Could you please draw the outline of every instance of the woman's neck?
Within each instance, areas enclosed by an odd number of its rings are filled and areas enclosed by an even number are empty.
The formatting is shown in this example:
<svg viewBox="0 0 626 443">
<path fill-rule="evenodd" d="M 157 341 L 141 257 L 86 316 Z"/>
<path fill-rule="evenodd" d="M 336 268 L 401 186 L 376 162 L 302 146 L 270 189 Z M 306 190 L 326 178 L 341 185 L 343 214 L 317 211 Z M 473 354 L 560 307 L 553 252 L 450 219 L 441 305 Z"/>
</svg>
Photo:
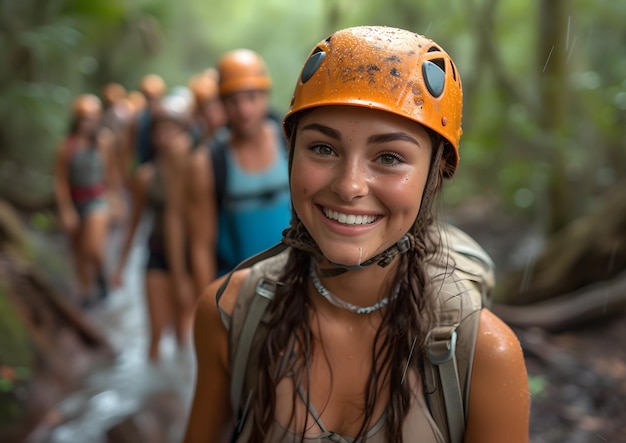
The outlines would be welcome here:
<svg viewBox="0 0 626 443">
<path fill-rule="evenodd" d="M 315 269 L 317 277 L 317 286 L 322 286 L 335 297 L 346 303 L 357 307 L 370 308 L 371 313 L 384 308 L 385 300 L 393 296 L 393 281 L 399 261 L 397 257 L 392 264 L 384 268 L 374 264 L 366 268 L 358 270 L 351 270 L 339 275 L 331 277 L 321 277 L 317 265 Z M 318 308 L 327 308 L 340 314 L 343 310 L 346 314 L 358 315 L 348 309 L 339 307 L 328 301 L 313 283 L 313 279 L 310 279 L 310 293 L 313 301 Z"/>
</svg>

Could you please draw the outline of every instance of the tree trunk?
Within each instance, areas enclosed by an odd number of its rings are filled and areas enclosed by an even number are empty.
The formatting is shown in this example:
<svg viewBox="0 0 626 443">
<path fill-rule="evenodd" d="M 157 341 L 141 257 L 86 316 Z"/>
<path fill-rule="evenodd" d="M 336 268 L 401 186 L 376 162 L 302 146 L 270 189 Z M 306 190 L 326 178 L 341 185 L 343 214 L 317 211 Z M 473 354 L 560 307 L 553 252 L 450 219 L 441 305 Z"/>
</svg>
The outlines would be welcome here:
<svg viewBox="0 0 626 443">
<path fill-rule="evenodd" d="M 539 4 L 540 23 L 538 47 L 538 67 L 542 70 L 539 75 L 538 85 L 540 96 L 540 124 L 544 137 L 540 148 L 546 151 L 546 158 L 551 166 L 550 174 L 547 185 L 547 205 L 549 213 L 547 223 L 548 233 L 556 232 L 569 221 L 569 216 L 566 167 L 567 163 L 566 159 L 567 79 L 566 66 L 568 46 L 568 33 L 565 0 L 541 0 Z"/>
</svg>

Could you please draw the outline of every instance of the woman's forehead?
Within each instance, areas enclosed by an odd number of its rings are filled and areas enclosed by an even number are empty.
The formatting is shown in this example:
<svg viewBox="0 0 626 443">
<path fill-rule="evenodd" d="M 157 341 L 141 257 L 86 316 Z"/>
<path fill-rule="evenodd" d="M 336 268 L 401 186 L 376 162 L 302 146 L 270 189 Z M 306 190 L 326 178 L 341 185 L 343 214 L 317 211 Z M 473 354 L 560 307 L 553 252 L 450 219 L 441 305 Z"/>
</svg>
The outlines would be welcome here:
<svg viewBox="0 0 626 443">
<path fill-rule="evenodd" d="M 315 123 L 324 125 L 334 129 L 340 132 L 344 129 L 348 129 L 356 127 L 363 131 L 369 132 L 380 131 L 400 131 L 407 132 L 421 136 L 428 136 L 426 129 L 420 124 L 398 115 L 376 109 L 356 106 L 340 105 L 331 105 L 327 106 L 318 107 L 305 111 L 298 122 L 298 129 L 301 131 L 308 126 Z"/>
</svg>

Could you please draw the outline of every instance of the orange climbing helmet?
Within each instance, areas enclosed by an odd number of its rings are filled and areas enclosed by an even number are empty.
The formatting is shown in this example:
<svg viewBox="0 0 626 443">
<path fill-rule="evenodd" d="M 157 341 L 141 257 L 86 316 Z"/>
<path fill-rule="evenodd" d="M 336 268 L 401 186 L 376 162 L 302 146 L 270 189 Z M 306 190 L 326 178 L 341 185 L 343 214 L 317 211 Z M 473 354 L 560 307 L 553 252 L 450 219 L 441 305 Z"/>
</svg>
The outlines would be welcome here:
<svg viewBox="0 0 626 443">
<path fill-rule="evenodd" d="M 237 49 L 226 53 L 220 58 L 217 68 L 219 75 L 219 92 L 222 97 L 226 96 L 235 92 L 246 90 L 269 90 L 271 86 L 271 81 L 267 67 L 263 59 L 254 51 L 247 49 Z"/>
<path fill-rule="evenodd" d="M 132 110 L 134 114 L 141 112 L 145 108 L 146 104 L 146 98 L 141 92 L 134 90 L 131 91 L 129 91 L 126 97 L 132 105 Z"/>
<path fill-rule="evenodd" d="M 191 77 L 188 83 L 188 85 L 193 94 L 197 104 L 199 104 L 209 100 L 219 98 L 218 75 L 216 68 L 210 68 Z"/>
<path fill-rule="evenodd" d="M 100 99 L 96 95 L 92 94 L 79 94 L 74 100 L 72 106 L 72 111 L 75 117 L 81 117 L 98 115 L 102 109 L 102 104 Z"/>
<path fill-rule="evenodd" d="M 148 98 L 156 98 L 160 97 L 165 93 L 166 87 L 165 82 L 162 77 L 157 74 L 150 74 L 143 76 L 140 82 L 139 88 L 144 95 Z"/>
<path fill-rule="evenodd" d="M 448 163 L 444 173 L 448 177 L 453 175 L 459 160 L 459 140 L 462 133 L 462 86 L 460 76 L 450 56 L 435 42 L 425 37 L 409 31 L 383 26 L 360 26 L 338 31 L 316 45 L 303 65 L 294 93 L 290 107 L 282 122 L 285 134 L 289 139 L 295 122 L 293 117 L 300 111 L 320 106 L 333 105 L 347 105 L 371 108 L 393 113 L 417 122 L 441 135 L 449 144 L 444 155 Z"/>
<path fill-rule="evenodd" d="M 102 89 L 102 99 L 106 105 L 110 105 L 125 97 L 126 93 L 126 89 L 120 83 L 114 82 L 108 82 Z"/>
</svg>

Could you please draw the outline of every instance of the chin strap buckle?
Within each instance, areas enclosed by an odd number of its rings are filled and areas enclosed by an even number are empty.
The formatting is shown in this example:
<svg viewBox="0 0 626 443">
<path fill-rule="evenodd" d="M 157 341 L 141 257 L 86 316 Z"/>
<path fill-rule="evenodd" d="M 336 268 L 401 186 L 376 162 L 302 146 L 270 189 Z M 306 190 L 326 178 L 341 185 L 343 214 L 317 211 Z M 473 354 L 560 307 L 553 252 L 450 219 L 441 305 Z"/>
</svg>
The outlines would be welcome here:
<svg viewBox="0 0 626 443">
<path fill-rule="evenodd" d="M 405 233 L 399 240 L 396 244 L 397 249 L 399 253 L 403 254 L 407 252 L 411 249 L 411 243 L 409 238 Z"/>
</svg>

